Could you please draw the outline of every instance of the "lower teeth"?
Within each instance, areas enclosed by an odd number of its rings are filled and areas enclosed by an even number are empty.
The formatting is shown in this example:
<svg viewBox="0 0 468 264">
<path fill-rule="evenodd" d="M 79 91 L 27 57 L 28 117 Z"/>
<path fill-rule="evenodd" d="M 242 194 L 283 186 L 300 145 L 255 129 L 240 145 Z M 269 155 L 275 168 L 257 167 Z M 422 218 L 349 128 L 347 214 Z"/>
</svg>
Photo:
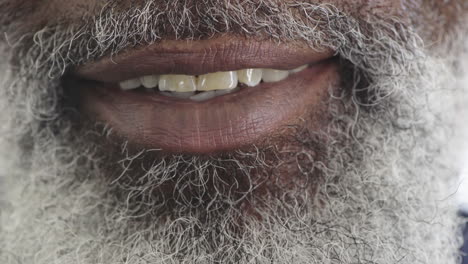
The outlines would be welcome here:
<svg viewBox="0 0 468 264">
<path fill-rule="evenodd" d="M 190 100 L 198 102 L 202 102 L 213 98 L 234 92 L 239 90 L 241 88 L 234 88 L 236 89 L 224 90 L 216 90 L 203 92 L 199 93 L 193 92 L 160 92 L 162 95 L 181 99 L 190 99 Z"/>
<path fill-rule="evenodd" d="M 181 99 L 188 99 L 197 94 L 194 92 L 160 92 L 161 94 L 165 96 L 178 98 Z"/>
</svg>

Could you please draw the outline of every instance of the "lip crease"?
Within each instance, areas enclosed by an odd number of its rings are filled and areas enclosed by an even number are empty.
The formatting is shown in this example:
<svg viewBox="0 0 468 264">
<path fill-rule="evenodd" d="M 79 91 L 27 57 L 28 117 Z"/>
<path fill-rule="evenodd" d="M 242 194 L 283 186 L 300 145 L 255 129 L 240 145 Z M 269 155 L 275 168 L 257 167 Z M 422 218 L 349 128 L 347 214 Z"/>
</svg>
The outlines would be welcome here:
<svg viewBox="0 0 468 264">
<path fill-rule="evenodd" d="M 269 138 L 279 134 L 283 127 L 293 125 L 306 115 L 325 111 L 323 106 L 329 95 L 329 89 L 338 82 L 337 64 L 332 51 L 317 52 L 301 44 L 281 44 L 242 39 L 221 39 L 185 42 L 177 41 L 167 41 L 127 51 L 114 57 L 107 57 L 77 68 L 71 74 L 79 80 L 67 85 L 72 89 L 78 89 L 80 96 L 80 111 L 93 120 L 106 123 L 112 127 L 116 136 L 120 137 L 137 146 L 154 149 L 160 149 L 168 153 L 210 154 L 230 151 L 254 144 L 261 144 Z M 238 91 L 201 102 L 167 97 L 157 93 L 131 92 L 118 90 L 118 82 L 151 74 L 183 74 L 196 75 L 213 72 L 255 68 L 292 69 L 305 64 L 310 66 L 305 70 L 277 83 L 262 83 L 255 87 L 243 88 Z"/>
</svg>

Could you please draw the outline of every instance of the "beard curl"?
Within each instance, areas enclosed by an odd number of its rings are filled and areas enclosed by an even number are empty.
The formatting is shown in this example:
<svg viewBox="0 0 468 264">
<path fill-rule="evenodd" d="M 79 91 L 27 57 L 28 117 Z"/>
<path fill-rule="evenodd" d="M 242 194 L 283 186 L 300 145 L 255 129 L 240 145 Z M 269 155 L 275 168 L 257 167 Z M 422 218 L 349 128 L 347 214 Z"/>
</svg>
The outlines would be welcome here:
<svg viewBox="0 0 468 264">
<path fill-rule="evenodd" d="M 2 144 L 10 153 L 2 153 L 3 173 L 2 208 L 0 236 L 0 260 L 4 263 L 26 262 L 45 263 L 241 263 L 456 263 L 459 240 L 454 238 L 459 226 L 449 195 L 454 191 L 455 169 L 447 152 L 454 111 L 445 107 L 455 101 L 456 92 L 444 93 L 453 78 L 444 60 L 428 57 L 417 36 L 401 23 L 377 20 L 371 23 L 344 15 L 334 7 L 326 5 L 271 6 L 274 1 L 264 1 L 255 18 L 248 12 L 221 12 L 220 6 L 208 13 L 205 20 L 194 23 L 183 9 L 161 11 L 150 3 L 126 12 L 106 8 L 100 16 L 79 27 L 50 27 L 38 32 L 13 51 L 20 67 L 12 68 L 2 91 Z M 156 19 L 164 20 L 178 38 L 197 37 L 202 31 L 208 36 L 222 32 L 216 19 L 232 25 L 237 20 L 237 26 L 224 26 L 225 30 L 238 30 L 249 36 L 263 23 L 265 34 L 282 41 L 292 39 L 305 41 L 313 47 L 331 47 L 337 50 L 342 60 L 343 83 L 339 93 L 333 92 L 327 105 L 330 118 L 322 130 L 312 132 L 302 127 L 283 140 L 292 150 L 273 145 L 269 148 L 240 150 L 235 153 L 210 157 L 179 155 L 163 155 L 154 150 L 135 149 L 125 142 L 112 140 L 112 128 L 82 122 L 60 79 L 67 68 L 134 45 L 156 41 L 161 37 Z M 221 1 L 199 1 L 206 5 Z"/>
</svg>

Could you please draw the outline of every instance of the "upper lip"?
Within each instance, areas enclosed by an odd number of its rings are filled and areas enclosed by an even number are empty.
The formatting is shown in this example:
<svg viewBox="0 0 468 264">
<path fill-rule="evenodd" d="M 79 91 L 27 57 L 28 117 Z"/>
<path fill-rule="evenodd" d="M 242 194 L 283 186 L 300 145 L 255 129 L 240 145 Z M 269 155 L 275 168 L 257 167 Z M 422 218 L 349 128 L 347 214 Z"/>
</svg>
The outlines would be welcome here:
<svg viewBox="0 0 468 264">
<path fill-rule="evenodd" d="M 147 75 L 160 74 L 177 74 L 198 75 L 212 72 L 229 71 L 250 68 L 270 68 L 282 70 L 289 70 L 307 64 L 311 64 L 322 61 L 333 56 L 334 52 L 328 49 L 316 52 L 307 46 L 297 44 L 280 45 L 276 43 L 239 38 L 221 39 L 184 42 L 167 40 L 159 43 L 124 51 L 115 56 L 107 56 L 96 61 L 80 66 L 73 70 L 73 74 L 83 79 L 91 80 L 109 83 L 114 83 Z"/>
</svg>

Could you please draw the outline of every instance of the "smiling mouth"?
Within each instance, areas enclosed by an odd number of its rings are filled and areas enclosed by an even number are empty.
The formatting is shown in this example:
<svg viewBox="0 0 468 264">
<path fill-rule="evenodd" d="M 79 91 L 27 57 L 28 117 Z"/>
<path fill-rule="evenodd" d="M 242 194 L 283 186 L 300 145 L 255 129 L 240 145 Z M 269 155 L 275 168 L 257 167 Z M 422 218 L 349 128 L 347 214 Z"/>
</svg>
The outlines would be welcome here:
<svg viewBox="0 0 468 264">
<path fill-rule="evenodd" d="M 211 154 L 230 151 L 252 145 L 259 145 L 284 132 L 284 127 L 294 125 L 310 115 L 319 121 L 331 87 L 336 86 L 338 78 L 336 63 L 333 52 L 329 50 L 318 52 L 298 43 L 284 44 L 227 37 L 216 39 L 184 42 L 170 40 L 131 50 L 84 65 L 72 71 L 74 81 L 69 88 L 78 89 L 80 96 L 80 111 L 93 120 L 108 124 L 116 135 L 142 148 L 160 149 L 169 153 Z"/>
</svg>

